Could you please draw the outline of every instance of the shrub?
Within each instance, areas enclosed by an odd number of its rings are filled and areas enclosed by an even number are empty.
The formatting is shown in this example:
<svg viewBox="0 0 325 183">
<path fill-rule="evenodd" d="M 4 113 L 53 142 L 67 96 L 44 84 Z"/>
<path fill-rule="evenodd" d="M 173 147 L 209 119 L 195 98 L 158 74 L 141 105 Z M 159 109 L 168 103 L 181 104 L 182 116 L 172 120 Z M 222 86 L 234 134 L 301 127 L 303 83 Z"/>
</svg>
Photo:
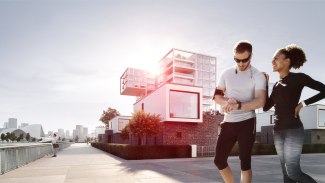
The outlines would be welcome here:
<svg viewBox="0 0 325 183">
<path fill-rule="evenodd" d="M 91 143 L 92 146 L 114 155 L 122 158 L 128 160 L 152 159 L 177 158 L 190 158 L 191 156 L 191 146 L 189 145 L 150 145 L 140 146 L 136 145 L 120 144 L 97 143 Z"/>
</svg>

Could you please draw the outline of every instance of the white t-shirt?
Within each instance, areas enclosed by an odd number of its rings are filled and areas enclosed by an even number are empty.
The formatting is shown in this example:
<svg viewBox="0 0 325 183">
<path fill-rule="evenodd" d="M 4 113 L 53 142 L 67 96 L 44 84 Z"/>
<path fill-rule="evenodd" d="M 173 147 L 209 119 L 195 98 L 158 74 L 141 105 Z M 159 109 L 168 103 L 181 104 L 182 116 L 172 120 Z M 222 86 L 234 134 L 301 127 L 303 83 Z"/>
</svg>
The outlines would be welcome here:
<svg viewBox="0 0 325 183">
<path fill-rule="evenodd" d="M 54 144 L 57 143 L 58 137 L 56 136 L 55 138 L 53 135 L 52 140 L 53 145 Z"/>
<path fill-rule="evenodd" d="M 266 80 L 262 72 L 258 71 L 255 67 L 251 66 L 248 70 L 242 71 L 238 70 L 236 66 L 225 70 L 221 75 L 217 87 L 219 89 L 223 89 L 226 98 L 234 98 L 241 102 L 247 102 L 252 100 L 255 96 L 255 91 L 262 90 L 266 91 Z M 255 110 L 249 111 L 238 110 L 234 110 L 228 113 L 225 113 L 224 120 L 226 122 L 238 122 L 255 117 Z"/>
</svg>

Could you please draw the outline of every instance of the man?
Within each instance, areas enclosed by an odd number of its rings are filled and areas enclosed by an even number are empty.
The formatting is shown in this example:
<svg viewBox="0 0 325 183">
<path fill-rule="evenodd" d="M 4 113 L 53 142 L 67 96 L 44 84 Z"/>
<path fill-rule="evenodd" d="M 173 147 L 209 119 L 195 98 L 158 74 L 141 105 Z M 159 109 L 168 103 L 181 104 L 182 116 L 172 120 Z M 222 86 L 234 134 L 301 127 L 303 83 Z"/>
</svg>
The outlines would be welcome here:
<svg viewBox="0 0 325 183">
<path fill-rule="evenodd" d="M 251 160 L 251 153 L 254 141 L 255 141 L 256 125 L 256 120 L 255 109 L 263 107 L 266 99 L 266 81 L 264 75 L 251 65 L 252 51 L 252 46 L 250 42 L 246 41 L 239 41 L 234 48 L 234 59 L 237 65 L 225 70 L 221 75 L 215 93 L 214 99 L 217 104 L 221 105 L 221 110 L 225 113 L 224 120 L 221 124 L 221 130 L 218 139 L 216 149 L 215 163 L 223 179 L 227 183 L 234 183 L 234 179 L 231 168 L 228 166 L 227 159 L 235 143 L 238 142 L 239 148 L 239 153 L 241 164 L 241 183 L 250 183 L 252 179 Z"/>
<path fill-rule="evenodd" d="M 52 140 L 53 147 L 53 151 L 54 155 L 51 157 L 57 157 L 57 152 L 59 149 L 59 144 L 57 143 L 58 139 L 56 134 L 54 133 Z"/>
</svg>

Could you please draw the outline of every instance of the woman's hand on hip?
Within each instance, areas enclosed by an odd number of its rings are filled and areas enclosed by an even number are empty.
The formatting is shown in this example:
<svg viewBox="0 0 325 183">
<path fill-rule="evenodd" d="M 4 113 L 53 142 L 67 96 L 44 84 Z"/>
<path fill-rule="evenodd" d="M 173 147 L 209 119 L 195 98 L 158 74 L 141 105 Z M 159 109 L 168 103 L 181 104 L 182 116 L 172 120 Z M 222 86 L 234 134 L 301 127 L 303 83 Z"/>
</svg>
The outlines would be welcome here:
<svg viewBox="0 0 325 183">
<path fill-rule="evenodd" d="M 303 104 L 300 103 L 296 106 L 295 111 L 294 117 L 297 118 L 299 115 L 301 108 L 303 108 Z"/>
</svg>

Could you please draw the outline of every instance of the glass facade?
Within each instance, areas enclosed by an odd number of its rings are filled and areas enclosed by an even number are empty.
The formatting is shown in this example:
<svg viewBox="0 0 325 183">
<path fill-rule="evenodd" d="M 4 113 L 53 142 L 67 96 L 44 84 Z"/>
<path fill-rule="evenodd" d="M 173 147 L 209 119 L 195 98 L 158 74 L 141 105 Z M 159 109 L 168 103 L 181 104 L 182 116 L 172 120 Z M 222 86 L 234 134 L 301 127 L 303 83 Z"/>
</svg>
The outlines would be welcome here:
<svg viewBox="0 0 325 183">
<path fill-rule="evenodd" d="M 171 90 L 169 94 L 170 96 L 169 107 L 170 111 L 169 112 L 170 116 L 168 117 L 173 118 L 184 118 L 195 119 L 199 119 L 199 93 L 192 93 L 188 92 L 176 91 Z"/>
<path fill-rule="evenodd" d="M 162 85 L 165 83 L 172 83 L 186 85 L 202 87 L 203 89 L 203 109 L 204 111 L 208 110 L 215 105 L 212 99 L 216 85 L 216 57 L 209 56 L 201 54 L 183 50 L 177 49 L 172 49 L 164 58 L 160 60 L 159 65 L 159 69 L 160 73 L 158 77 L 158 86 Z"/>
<path fill-rule="evenodd" d="M 321 127 L 325 127 L 325 109 L 319 109 L 318 114 L 318 126 Z"/>
</svg>

